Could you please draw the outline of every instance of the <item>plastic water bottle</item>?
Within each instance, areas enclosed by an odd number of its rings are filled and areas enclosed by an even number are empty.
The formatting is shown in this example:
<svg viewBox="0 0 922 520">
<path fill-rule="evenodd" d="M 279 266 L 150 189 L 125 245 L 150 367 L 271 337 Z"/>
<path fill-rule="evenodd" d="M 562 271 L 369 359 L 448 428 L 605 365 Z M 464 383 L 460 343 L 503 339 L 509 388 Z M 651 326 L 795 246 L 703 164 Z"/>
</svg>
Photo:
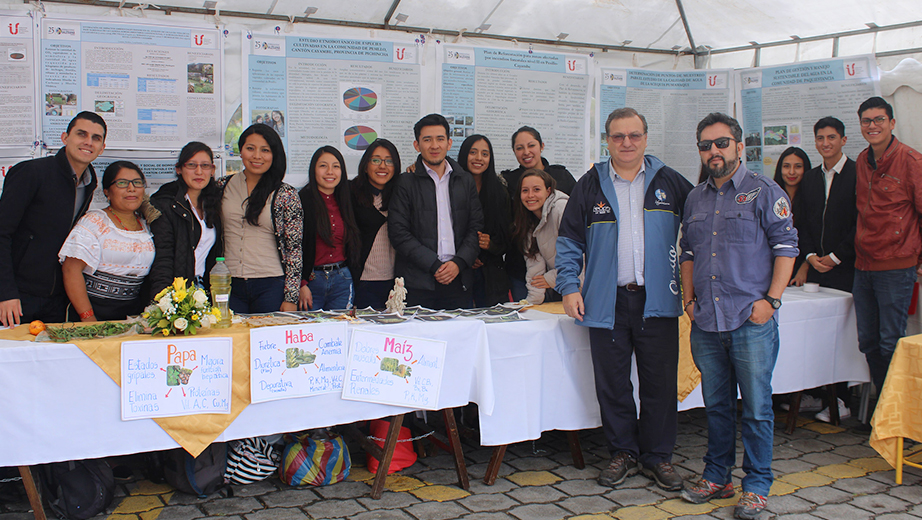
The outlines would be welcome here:
<svg viewBox="0 0 922 520">
<path fill-rule="evenodd" d="M 229 307 L 229 299 L 231 291 L 231 274 L 228 268 L 224 262 L 225 257 L 218 257 L 216 265 L 212 269 L 209 276 L 210 280 L 210 287 L 212 295 L 212 305 L 220 310 L 221 315 L 215 328 L 228 328 L 231 324 L 231 315 Z"/>
</svg>

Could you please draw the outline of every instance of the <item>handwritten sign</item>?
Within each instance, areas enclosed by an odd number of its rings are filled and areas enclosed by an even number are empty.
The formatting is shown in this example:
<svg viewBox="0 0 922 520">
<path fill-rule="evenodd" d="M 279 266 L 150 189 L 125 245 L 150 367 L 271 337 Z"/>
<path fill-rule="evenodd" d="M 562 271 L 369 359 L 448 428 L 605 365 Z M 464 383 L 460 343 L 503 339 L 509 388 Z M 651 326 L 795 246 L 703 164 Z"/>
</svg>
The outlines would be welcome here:
<svg viewBox="0 0 922 520">
<path fill-rule="evenodd" d="M 121 348 L 121 400 L 122 420 L 219 413 L 229 414 L 231 410 L 232 357 L 233 347 L 231 338 L 176 338 L 159 340 L 123 342 Z"/>
<path fill-rule="evenodd" d="M 345 372 L 347 328 L 345 323 L 318 323 L 299 325 L 255 328 L 250 331 L 250 360 L 251 402 L 255 403 L 280 399 L 308 396 L 341 391 Z"/>
<path fill-rule="evenodd" d="M 437 410 L 438 400 L 447 342 L 360 330 L 355 330 L 352 336 L 346 370 L 346 379 L 343 389 L 343 399 L 396 405 L 417 409 Z"/>
</svg>

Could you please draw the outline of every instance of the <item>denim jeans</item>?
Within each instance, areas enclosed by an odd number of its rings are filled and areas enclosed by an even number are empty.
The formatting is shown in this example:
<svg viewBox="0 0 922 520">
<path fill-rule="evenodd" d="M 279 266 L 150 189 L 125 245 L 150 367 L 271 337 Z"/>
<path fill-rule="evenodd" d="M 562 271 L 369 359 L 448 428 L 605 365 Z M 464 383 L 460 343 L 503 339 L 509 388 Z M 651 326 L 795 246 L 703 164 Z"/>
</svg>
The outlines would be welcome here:
<svg viewBox="0 0 922 520">
<path fill-rule="evenodd" d="M 312 297 L 312 305 L 311 310 L 318 310 L 349 309 L 353 306 L 354 293 L 352 276 L 348 267 L 342 267 L 327 271 L 320 269 L 313 270 L 313 278 L 308 284 Z"/>
<path fill-rule="evenodd" d="M 896 344 L 901 337 L 905 336 L 908 317 L 908 311 L 911 301 L 914 283 L 916 279 L 916 267 L 909 267 L 904 269 L 881 271 L 864 271 L 856 269 L 853 288 L 853 296 L 856 314 L 859 349 L 866 356 L 872 380 L 878 390 L 882 388 Z"/>
<path fill-rule="evenodd" d="M 746 474 L 742 481 L 743 490 L 767 497 L 774 477 L 771 469 L 774 421 L 771 380 L 779 348 L 778 326 L 775 319 L 770 319 L 766 324 L 758 325 L 748 320 L 736 330 L 727 332 L 705 332 L 693 323 L 691 331 L 691 348 L 694 360 L 701 373 L 703 398 L 705 403 L 708 426 L 708 446 L 704 461 L 706 465 L 702 476 L 713 483 L 724 485 L 731 482 L 731 474 L 735 461 L 736 420 L 737 416 L 737 384 L 742 401 L 742 440 L 744 448 L 743 469 Z"/>
<path fill-rule="evenodd" d="M 257 278 L 244 279 L 240 278 L 232 278 L 232 285 L 229 306 L 236 313 L 266 313 L 279 311 L 284 299 L 284 276 Z"/>
</svg>

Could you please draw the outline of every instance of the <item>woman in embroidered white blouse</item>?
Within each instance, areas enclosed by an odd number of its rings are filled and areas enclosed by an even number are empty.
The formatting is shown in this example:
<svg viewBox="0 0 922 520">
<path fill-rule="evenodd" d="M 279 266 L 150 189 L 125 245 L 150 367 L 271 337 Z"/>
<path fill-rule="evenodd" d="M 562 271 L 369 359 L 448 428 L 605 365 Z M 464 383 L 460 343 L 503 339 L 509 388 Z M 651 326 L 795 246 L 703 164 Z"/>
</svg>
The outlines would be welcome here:
<svg viewBox="0 0 922 520">
<path fill-rule="evenodd" d="M 149 271 L 155 255 L 154 243 L 147 223 L 137 212 L 142 205 L 146 184 L 145 177 L 137 165 L 128 161 L 116 161 L 106 168 L 102 181 L 103 192 L 110 204 L 102 210 L 90 210 L 78 221 L 59 252 L 59 258 L 62 263 L 65 289 L 73 309 L 82 321 L 118 320 L 142 312 L 145 301 L 142 296 L 141 285 Z"/>
</svg>

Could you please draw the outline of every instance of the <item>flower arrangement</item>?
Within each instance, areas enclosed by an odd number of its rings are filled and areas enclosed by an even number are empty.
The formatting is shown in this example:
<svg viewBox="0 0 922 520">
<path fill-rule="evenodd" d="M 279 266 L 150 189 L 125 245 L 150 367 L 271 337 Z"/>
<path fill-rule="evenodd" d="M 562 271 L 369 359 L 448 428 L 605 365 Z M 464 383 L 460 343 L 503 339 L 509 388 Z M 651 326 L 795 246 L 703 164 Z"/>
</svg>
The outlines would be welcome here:
<svg viewBox="0 0 922 520">
<path fill-rule="evenodd" d="M 174 279 L 173 284 L 160 291 L 155 297 L 155 301 L 144 310 L 142 317 L 147 320 L 148 326 L 152 328 L 152 335 L 161 334 L 166 337 L 171 334 L 195 334 L 198 328 L 208 328 L 217 323 L 220 316 L 220 309 L 211 306 L 208 296 L 203 289 L 188 284 L 186 279 L 179 277 Z"/>
</svg>

